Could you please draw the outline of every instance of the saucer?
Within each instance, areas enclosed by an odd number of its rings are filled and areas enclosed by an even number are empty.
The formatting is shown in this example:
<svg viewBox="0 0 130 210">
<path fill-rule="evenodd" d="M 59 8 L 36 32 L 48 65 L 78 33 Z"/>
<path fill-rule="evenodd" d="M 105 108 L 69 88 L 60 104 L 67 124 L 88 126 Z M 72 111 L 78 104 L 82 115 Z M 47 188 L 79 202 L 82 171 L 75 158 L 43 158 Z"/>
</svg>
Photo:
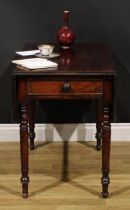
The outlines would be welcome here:
<svg viewBox="0 0 130 210">
<path fill-rule="evenodd" d="M 60 53 L 53 53 L 50 55 L 43 55 L 40 53 L 36 53 L 35 56 L 42 58 L 55 58 L 60 56 Z"/>
</svg>

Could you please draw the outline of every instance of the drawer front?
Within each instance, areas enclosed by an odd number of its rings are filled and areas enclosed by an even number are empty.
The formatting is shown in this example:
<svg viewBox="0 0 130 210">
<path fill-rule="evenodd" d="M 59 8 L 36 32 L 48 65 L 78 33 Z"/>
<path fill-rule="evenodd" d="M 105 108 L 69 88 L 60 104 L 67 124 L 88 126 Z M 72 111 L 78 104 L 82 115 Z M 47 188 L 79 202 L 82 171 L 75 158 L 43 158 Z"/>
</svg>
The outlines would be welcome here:
<svg viewBox="0 0 130 210">
<path fill-rule="evenodd" d="M 51 95 L 64 94 L 71 93 L 76 94 L 89 93 L 102 93 L 102 87 L 103 85 L 101 81 L 28 81 L 28 94 L 41 95 Z"/>
<path fill-rule="evenodd" d="M 68 94 L 82 94 L 86 93 L 90 94 L 95 93 L 102 93 L 103 88 L 103 84 L 102 81 L 66 81 L 46 81 L 40 80 L 36 81 L 34 80 L 30 80 L 27 85 L 28 89 L 28 94 L 31 95 L 51 95 Z"/>
</svg>

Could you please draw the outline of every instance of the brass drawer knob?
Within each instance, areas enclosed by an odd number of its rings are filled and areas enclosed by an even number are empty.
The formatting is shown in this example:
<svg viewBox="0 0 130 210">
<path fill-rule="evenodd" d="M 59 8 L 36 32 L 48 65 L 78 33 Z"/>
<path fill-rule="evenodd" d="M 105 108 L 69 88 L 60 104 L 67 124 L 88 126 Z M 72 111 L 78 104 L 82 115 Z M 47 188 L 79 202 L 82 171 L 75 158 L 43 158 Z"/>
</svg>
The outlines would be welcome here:
<svg viewBox="0 0 130 210">
<path fill-rule="evenodd" d="M 62 89 L 63 89 L 63 92 L 69 92 L 71 90 L 71 86 L 70 83 L 66 82 L 65 82 Z"/>
</svg>

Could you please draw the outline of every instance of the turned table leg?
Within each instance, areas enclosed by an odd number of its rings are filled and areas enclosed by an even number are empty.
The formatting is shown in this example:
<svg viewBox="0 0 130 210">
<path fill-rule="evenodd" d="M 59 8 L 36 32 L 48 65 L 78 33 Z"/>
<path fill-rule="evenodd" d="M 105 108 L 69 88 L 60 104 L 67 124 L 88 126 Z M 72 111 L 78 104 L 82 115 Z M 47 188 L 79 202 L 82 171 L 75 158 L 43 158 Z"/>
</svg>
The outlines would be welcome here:
<svg viewBox="0 0 130 210">
<path fill-rule="evenodd" d="M 22 190 L 23 198 L 27 198 L 28 196 L 28 184 L 29 180 L 28 173 L 28 127 L 27 112 L 27 108 L 26 104 L 22 104 L 20 110 L 20 146 L 21 162 L 21 169 L 22 175 L 21 179 L 22 185 Z"/>
<path fill-rule="evenodd" d="M 30 150 L 34 150 L 35 148 L 34 140 L 35 138 L 35 131 L 34 133 L 35 125 L 35 101 L 34 100 L 30 100 L 29 103 L 29 131 L 30 145 Z"/>
<path fill-rule="evenodd" d="M 108 186 L 110 182 L 109 175 L 109 170 L 110 154 L 110 149 L 111 133 L 110 116 L 109 108 L 108 107 L 104 107 L 103 121 L 102 136 L 102 180 L 101 178 L 102 184 L 102 194 L 103 198 L 107 198 L 109 193 L 108 192 Z"/>
<path fill-rule="evenodd" d="M 95 135 L 97 142 L 96 148 L 98 152 L 99 151 L 101 150 L 101 146 L 102 134 L 102 100 L 101 99 L 97 99 L 96 102 L 96 133 Z"/>
</svg>

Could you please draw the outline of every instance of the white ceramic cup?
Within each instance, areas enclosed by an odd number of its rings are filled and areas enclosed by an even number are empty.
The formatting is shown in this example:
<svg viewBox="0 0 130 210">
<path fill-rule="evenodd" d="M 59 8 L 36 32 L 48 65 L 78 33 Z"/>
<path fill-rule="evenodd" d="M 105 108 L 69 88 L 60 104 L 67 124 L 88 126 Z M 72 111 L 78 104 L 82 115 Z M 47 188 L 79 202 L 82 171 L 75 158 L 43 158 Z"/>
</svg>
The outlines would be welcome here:
<svg viewBox="0 0 130 210">
<path fill-rule="evenodd" d="M 40 51 L 40 53 L 44 56 L 50 56 L 52 54 L 54 47 L 54 45 L 44 44 L 39 44 L 38 47 Z"/>
</svg>

